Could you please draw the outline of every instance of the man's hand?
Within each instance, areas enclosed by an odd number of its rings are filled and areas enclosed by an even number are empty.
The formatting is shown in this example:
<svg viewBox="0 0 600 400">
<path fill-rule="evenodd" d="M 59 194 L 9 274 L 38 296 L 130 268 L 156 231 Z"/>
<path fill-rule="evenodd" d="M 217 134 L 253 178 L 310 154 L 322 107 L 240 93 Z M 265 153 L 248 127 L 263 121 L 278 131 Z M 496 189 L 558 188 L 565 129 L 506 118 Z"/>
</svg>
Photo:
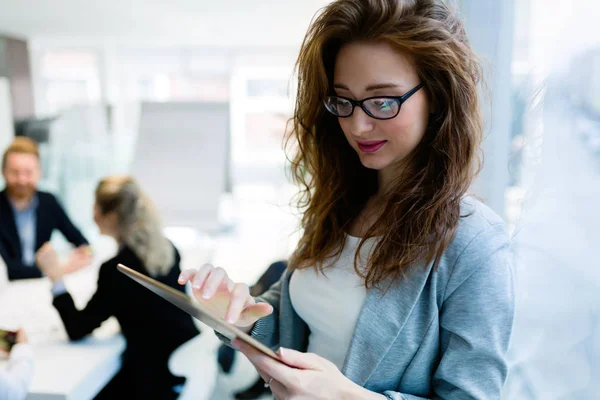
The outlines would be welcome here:
<svg viewBox="0 0 600 400">
<path fill-rule="evenodd" d="M 46 242 L 36 253 L 36 262 L 41 272 L 50 278 L 54 282 L 61 280 L 64 274 L 62 266 L 59 261 L 55 251 L 50 243 L 51 242 Z"/>
<path fill-rule="evenodd" d="M 77 271 L 88 266 L 92 263 L 93 259 L 91 250 L 89 246 L 83 245 L 73 250 L 67 262 L 64 264 L 63 269 L 64 274 L 69 274 Z"/>
</svg>

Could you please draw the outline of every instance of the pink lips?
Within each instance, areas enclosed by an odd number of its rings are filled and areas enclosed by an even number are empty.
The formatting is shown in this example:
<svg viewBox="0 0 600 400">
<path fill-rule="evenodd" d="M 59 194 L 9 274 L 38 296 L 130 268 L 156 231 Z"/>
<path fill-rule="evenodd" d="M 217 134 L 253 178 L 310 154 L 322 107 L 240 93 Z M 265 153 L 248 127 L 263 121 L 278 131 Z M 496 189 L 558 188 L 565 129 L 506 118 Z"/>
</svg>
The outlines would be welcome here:
<svg viewBox="0 0 600 400">
<path fill-rule="evenodd" d="M 387 143 L 387 141 L 383 140 L 385 141 L 371 141 L 357 142 L 359 149 L 364 152 L 371 153 L 372 153 L 377 151 Z"/>
</svg>

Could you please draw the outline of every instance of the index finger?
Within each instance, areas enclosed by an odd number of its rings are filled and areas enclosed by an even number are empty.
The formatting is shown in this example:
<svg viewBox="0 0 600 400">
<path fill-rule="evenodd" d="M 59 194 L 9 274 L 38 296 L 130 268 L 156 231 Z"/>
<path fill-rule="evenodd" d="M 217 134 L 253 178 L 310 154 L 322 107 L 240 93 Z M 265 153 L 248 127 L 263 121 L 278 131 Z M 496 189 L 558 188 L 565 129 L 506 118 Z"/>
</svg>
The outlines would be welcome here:
<svg viewBox="0 0 600 400">
<path fill-rule="evenodd" d="M 199 270 L 195 268 L 188 268 L 190 269 L 186 269 L 180 273 L 180 275 L 178 279 L 178 283 L 182 285 L 186 284 L 194 275 Z"/>
</svg>

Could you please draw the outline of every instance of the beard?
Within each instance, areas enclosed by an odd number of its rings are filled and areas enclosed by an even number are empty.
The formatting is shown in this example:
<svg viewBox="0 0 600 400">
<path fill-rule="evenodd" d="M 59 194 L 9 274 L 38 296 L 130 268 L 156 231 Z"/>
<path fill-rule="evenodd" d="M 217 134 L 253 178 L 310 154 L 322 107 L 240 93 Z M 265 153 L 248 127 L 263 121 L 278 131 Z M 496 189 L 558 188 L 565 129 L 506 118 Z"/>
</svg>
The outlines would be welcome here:
<svg viewBox="0 0 600 400">
<path fill-rule="evenodd" d="M 6 189 L 9 196 L 13 199 L 23 201 L 21 200 L 26 200 L 30 198 L 34 195 L 36 191 L 36 187 L 32 185 L 7 185 Z"/>
</svg>

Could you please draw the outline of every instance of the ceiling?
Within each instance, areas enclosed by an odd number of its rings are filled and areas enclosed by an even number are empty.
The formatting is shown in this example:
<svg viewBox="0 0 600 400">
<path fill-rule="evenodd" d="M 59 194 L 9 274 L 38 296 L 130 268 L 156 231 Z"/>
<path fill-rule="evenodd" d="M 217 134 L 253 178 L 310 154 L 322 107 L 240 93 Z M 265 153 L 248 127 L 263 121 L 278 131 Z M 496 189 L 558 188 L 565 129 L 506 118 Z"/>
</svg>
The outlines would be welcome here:
<svg viewBox="0 0 600 400">
<path fill-rule="evenodd" d="M 215 45 L 287 46 L 299 44 L 315 12 L 330 1 L 326 0 L 221 0 L 215 1 L 199 0 L 5 0 L 0 0 L 0 32 L 30 39 L 83 41 L 112 39 L 120 41 L 133 42 Z"/>
</svg>

